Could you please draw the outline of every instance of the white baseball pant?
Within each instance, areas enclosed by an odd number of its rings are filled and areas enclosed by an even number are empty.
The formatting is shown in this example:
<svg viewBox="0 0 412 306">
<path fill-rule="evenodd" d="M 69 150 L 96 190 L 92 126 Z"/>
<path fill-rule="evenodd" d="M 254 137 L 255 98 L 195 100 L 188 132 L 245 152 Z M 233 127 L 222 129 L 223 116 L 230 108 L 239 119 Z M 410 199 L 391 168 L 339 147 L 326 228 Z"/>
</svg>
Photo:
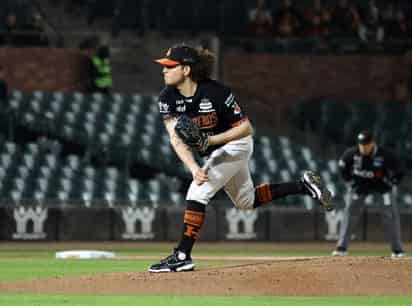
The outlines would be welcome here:
<svg viewBox="0 0 412 306">
<path fill-rule="evenodd" d="M 193 180 L 187 193 L 186 199 L 199 202 L 203 204 L 207 205 L 218 191 L 223 188 L 236 207 L 240 209 L 252 209 L 255 199 L 254 185 L 250 174 L 249 165 L 249 161 L 253 152 L 253 139 L 251 135 L 243 138 L 229 142 L 220 148 L 212 152 L 210 156 L 206 158 L 203 168 L 207 170 L 209 180 L 201 185 L 197 185 Z"/>
</svg>

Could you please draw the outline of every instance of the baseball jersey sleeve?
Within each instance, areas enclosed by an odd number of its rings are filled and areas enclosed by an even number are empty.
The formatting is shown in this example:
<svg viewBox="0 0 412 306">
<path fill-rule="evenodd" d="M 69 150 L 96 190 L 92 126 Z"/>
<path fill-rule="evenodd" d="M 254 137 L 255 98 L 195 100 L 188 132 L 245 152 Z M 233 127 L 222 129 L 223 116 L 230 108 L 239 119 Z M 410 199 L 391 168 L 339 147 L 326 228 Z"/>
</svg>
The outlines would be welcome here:
<svg viewBox="0 0 412 306">
<path fill-rule="evenodd" d="M 220 99 L 224 102 L 221 107 L 221 114 L 225 123 L 230 126 L 235 126 L 239 124 L 247 118 L 245 114 L 238 103 L 236 98 L 230 89 L 225 87 L 222 91 Z"/>
<path fill-rule="evenodd" d="M 353 150 L 351 149 L 347 149 L 343 154 L 339 160 L 338 164 L 341 175 L 343 179 L 347 182 L 352 180 L 352 176 L 353 156 Z"/>
<path fill-rule="evenodd" d="M 163 89 L 159 96 L 158 101 L 159 112 L 163 119 L 163 120 L 167 120 L 176 116 L 176 105 L 174 97 L 173 99 L 173 94 L 171 89 L 167 87 Z"/>
<path fill-rule="evenodd" d="M 385 166 L 387 174 L 387 176 L 391 183 L 395 185 L 399 184 L 402 179 L 404 175 L 404 173 L 402 169 L 401 163 L 394 153 L 390 151 L 385 151 Z"/>
</svg>

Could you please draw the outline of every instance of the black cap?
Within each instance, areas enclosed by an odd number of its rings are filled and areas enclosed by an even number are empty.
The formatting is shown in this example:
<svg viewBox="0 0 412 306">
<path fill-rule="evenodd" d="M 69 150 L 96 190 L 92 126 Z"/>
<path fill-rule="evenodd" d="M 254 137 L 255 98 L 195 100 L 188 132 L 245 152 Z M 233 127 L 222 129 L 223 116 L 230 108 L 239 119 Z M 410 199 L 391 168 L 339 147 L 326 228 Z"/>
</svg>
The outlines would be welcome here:
<svg viewBox="0 0 412 306">
<path fill-rule="evenodd" d="M 165 57 L 154 61 L 164 66 L 173 66 L 183 64 L 189 65 L 198 62 L 199 58 L 198 53 L 196 49 L 191 47 L 184 44 L 180 44 L 174 46 L 168 50 Z"/>
<path fill-rule="evenodd" d="M 372 133 L 370 131 L 366 130 L 364 130 L 359 133 L 357 137 L 357 143 L 363 145 L 368 144 L 374 141 L 374 137 Z"/>
</svg>

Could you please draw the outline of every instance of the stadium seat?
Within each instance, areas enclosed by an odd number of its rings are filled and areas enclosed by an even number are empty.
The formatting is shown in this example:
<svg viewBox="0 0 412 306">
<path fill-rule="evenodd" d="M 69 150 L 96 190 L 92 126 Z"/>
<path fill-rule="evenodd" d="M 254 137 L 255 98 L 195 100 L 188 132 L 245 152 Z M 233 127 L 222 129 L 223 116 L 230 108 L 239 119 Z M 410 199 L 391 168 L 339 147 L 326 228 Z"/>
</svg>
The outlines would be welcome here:
<svg viewBox="0 0 412 306">
<path fill-rule="evenodd" d="M 351 115 L 351 113 L 346 102 L 341 101 L 331 100 L 326 99 L 321 102 L 321 118 L 320 129 L 329 140 L 340 142 L 344 139 L 344 132 L 343 127 L 348 120 Z"/>
</svg>

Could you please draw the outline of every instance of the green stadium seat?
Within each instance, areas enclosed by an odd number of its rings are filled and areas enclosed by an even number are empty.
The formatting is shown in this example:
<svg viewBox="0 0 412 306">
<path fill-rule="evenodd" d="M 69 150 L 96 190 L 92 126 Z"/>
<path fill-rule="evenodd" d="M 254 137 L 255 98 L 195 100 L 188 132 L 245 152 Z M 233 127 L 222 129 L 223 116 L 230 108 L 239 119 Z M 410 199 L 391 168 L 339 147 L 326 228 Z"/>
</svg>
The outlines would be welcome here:
<svg viewBox="0 0 412 306">
<path fill-rule="evenodd" d="M 344 138 L 344 132 L 342 128 L 348 120 L 351 115 L 351 112 L 346 103 L 342 101 L 330 100 L 322 100 L 321 105 L 321 114 L 320 131 L 328 138 L 333 141 L 341 142 Z"/>
</svg>

